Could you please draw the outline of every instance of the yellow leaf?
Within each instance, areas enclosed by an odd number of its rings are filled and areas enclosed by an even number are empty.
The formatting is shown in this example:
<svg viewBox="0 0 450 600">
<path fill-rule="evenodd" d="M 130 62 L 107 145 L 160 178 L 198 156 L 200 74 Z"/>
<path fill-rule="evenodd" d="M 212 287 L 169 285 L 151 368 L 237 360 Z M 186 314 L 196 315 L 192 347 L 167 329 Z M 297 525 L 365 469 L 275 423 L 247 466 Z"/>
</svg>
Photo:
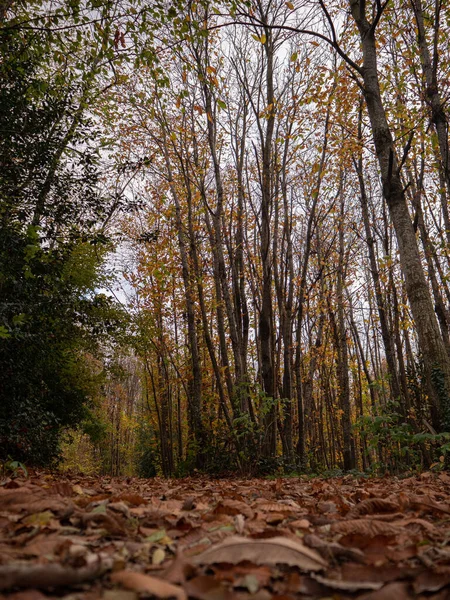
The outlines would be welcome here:
<svg viewBox="0 0 450 600">
<path fill-rule="evenodd" d="M 291 10 L 294 10 L 294 6 L 293 3 L 289 1 L 290 2 L 286 2 L 286 6 Z"/>
<path fill-rule="evenodd" d="M 154 552 L 152 556 L 152 564 L 155 565 L 160 565 L 165 560 L 166 556 L 165 550 L 161 548 L 157 548 Z"/>
<path fill-rule="evenodd" d="M 51 521 L 54 517 L 53 513 L 49 511 L 32 514 L 23 519 L 22 523 L 29 526 L 38 527 L 45 527 L 50 524 Z"/>
<path fill-rule="evenodd" d="M 259 39 L 259 40 L 261 44 L 265 44 L 266 43 L 266 39 L 267 39 L 265 34 L 263 34 Z"/>
</svg>

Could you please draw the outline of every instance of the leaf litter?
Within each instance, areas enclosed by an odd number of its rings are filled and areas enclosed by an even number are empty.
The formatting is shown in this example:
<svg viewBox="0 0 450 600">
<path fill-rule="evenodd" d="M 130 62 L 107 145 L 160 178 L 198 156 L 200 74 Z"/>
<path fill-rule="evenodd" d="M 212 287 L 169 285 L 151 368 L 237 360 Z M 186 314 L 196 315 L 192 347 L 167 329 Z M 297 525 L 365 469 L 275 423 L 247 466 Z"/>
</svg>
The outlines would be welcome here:
<svg viewBox="0 0 450 600">
<path fill-rule="evenodd" d="M 346 476 L 332 479 L 280 478 L 274 481 L 263 479 L 212 479 L 196 477 L 177 480 L 72 476 L 35 472 L 27 478 L 6 479 L 0 482 L 0 600 L 139 600 L 143 598 L 217 600 L 291 600 L 295 599 L 374 600 L 450 600 L 450 477 L 446 474 L 427 473 L 405 479 L 391 477 L 368 479 Z"/>
</svg>

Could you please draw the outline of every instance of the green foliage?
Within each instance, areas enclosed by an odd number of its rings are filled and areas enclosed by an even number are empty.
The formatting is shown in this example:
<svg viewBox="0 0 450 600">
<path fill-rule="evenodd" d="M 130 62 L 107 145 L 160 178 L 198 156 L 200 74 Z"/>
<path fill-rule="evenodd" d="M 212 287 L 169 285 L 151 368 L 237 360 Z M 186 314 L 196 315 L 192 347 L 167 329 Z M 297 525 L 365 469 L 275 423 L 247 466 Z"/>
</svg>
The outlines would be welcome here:
<svg viewBox="0 0 450 600">
<path fill-rule="evenodd" d="M 0 463 L 0 477 L 13 477 L 24 476 L 28 479 L 28 471 L 25 465 L 19 461 L 8 458 L 8 459 Z"/>
<path fill-rule="evenodd" d="M 108 247 L 98 225 L 111 210 L 113 200 L 99 194 L 99 157 L 94 145 L 97 134 L 92 122 L 84 114 L 84 100 L 78 75 L 69 70 L 63 77 L 53 61 L 56 40 L 48 30 L 16 29 L 17 14 L 0 33 L 0 127 L 3 133 L 0 142 L 0 304 L 0 395 L 2 399 L 2 411 L 0 415 L 0 457 L 12 456 L 28 464 L 49 465 L 59 456 L 61 435 L 65 428 L 75 426 L 87 416 L 87 407 L 99 384 L 98 373 L 85 361 L 88 354 L 94 353 L 120 321 L 120 314 L 109 298 L 96 291 L 104 282 L 100 269 Z"/>
<path fill-rule="evenodd" d="M 150 423 L 145 420 L 141 421 L 138 433 L 138 440 L 135 450 L 137 457 L 137 474 L 141 477 L 155 477 L 158 473 L 158 465 L 159 461 L 157 448 L 158 442 Z"/>
<path fill-rule="evenodd" d="M 431 377 L 433 386 L 437 391 L 438 398 L 441 411 L 442 427 L 445 431 L 450 431 L 450 396 L 446 386 L 444 373 L 439 366 L 434 366 Z"/>
<path fill-rule="evenodd" d="M 82 473 L 88 475 L 96 474 L 100 472 L 100 460 L 96 454 L 96 450 L 91 438 L 88 434 L 83 432 L 81 428 L 77 430 L 68 430 L 62 438 L 61 449 L 62 461 L 60 467 L 61 471 L 65 472 Z"/>
<path fill-rule="evenodd" d="M 398 403 L 392 402 L 387 405 L 381 414 L 374 416 L 366 416 L 358 420 L 356 427 L 366 436 L 368 447 L 373 450 L 383 454 L 383 460 L 375 463 L 372 468 L 375 471 L 387 471 L 396 473 L 429 467 L 429 460 L 439 463 L 441 456 L 446 454 L 450 448 L 450 433 L 442 433 L 434 434 L 424 431 L 417 431 L 419 425 L 412 419 L 406 421 L 404 416 L 398 412 Z"/>
</svg>

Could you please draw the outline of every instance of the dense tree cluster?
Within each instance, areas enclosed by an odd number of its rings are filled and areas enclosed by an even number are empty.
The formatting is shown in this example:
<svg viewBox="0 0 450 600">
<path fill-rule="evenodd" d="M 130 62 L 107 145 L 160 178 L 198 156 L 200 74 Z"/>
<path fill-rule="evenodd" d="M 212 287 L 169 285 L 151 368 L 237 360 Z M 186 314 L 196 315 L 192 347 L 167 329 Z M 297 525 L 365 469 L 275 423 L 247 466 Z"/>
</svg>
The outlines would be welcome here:
<svg viewBox="0 0 450 600">
<path fill-rule="evenodd" d="M 133 2 L 77 5 L 57 15 L 51 27 L 21 27 L 9 6 L 2 31 L 5 83 L 1 92 L 2 148 L 2 302 L 2 385 L 10 406 L 1 427 L 23 441 L 25 420 L 41 410 L 41 434 L 78 422 L 91 395 L 85 355 L 110 319 L 105 298 L 97 294 L 106 225 L 120 205 L 129 209 L 120 222 L 122 241 L 118 251 L 134 261 L 125 273 L 132 337 L 131 347 L 117 351 L 117 369 L 104 377 L 98 413 L 108 426 L 101 461 L 109 472 L 183 473 L 192 469 L 262 471 L 277 469 L 399 469 L 431 463 L 445 454 L 450 422 L 450 217 L 450 165 L 447 104 L 450 61 L 447 44 L 450 13 L 443 3 L 350 0 L 219 2 L 199 1 L 186 5 Z M 99 165 L 109 169 L 100 194 Z M 106 150 L 96 154 L 96 130 Z M 3 433 L 4 451 L 8 453 L 12 441 Z"/>
</svg>

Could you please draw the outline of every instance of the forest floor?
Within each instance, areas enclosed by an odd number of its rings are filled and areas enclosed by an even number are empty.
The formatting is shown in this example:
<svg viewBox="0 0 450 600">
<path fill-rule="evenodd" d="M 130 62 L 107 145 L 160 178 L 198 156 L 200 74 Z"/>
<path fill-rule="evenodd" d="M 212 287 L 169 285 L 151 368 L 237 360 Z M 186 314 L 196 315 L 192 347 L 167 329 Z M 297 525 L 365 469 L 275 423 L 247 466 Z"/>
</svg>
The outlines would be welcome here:
<svg viewBox="0 0 450 600">
<path fill-rule="evenodd" d="M 211 600 L 362 599 L 367 600 L 450 599 L 450 475 L 429 473 L 407 478 L 356 479 L 350 476 L 331 479 L 221 479 L 191 478 L 176 480 L 72 476 L 36 472 L 27 478 L 4 479 L 0 484 L 0 598 L 11 600 L 45 600 L 50 597 L 71 600 L 137 600 L 142 597 Z"/>
</svg>

